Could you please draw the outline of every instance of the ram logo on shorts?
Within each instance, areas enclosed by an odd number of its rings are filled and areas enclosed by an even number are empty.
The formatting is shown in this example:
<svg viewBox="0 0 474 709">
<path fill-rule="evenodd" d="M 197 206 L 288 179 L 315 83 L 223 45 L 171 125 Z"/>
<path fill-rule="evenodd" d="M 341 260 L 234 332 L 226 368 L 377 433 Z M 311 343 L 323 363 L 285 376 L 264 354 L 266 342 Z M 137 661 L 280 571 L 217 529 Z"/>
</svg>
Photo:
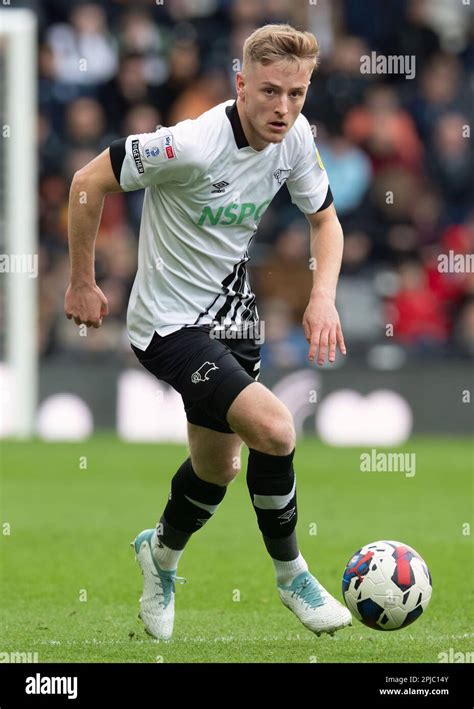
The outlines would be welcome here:
<svg viewBox="0 0 474 709">
<path fill-rule="evenodd" d="M 199 369 L 191 375 L 191 379 L 192 383 L 197 383 L 210 380 L 208 375 L 210 371 L 220 368 L 216 366 L 215 363 L 206 361 L 207 362 L 203 363 Z"/>
</svg>

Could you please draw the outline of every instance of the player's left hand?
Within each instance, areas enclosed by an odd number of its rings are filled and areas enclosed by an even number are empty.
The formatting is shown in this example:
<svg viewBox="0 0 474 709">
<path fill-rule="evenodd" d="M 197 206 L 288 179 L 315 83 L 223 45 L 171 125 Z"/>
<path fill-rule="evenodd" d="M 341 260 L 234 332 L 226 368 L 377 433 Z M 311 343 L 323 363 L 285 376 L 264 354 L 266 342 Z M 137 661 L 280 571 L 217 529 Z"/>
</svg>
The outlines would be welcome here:
<svg viewBox="0 0 474 709">
<path fill-rule="evenodd" d="M 303 316 L 303 325 L 305 336 L 310 346 L 308 358 L 313 361 L 317 350 L 318 354 L 317 361 L 318 366 L 324 364 L 326 353 L 328 353 L 328 361 L 332 364 L 335 360 L 336 346 L 338 346 L 342 354 L 346 356 L 346 349 L 339 317 L 333 299 L 324 293 L 312 296 Z"/>
</svg>

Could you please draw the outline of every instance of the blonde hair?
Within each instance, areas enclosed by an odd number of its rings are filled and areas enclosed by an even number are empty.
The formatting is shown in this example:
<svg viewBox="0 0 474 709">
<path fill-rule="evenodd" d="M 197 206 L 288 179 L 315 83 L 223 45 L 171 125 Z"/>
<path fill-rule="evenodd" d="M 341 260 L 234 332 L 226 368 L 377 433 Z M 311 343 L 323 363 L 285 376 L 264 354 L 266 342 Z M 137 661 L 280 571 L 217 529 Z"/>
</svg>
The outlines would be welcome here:
<svg viewBox="0 0 474 709">
<path fill-rule="evenodd" d="M 318 65 L 319 45 L 314 35 L 306 31 L 300 31 L 288 24 L 267 24 L 253 32 L 246 40 L 243 47 L 243 72 L 252 63 L 260 63 L 264 65 L 283 60 L 298 63 L 298 69 L 300 61 L 307 61 L 311 68 L 311 74 Z"/>
</svg>

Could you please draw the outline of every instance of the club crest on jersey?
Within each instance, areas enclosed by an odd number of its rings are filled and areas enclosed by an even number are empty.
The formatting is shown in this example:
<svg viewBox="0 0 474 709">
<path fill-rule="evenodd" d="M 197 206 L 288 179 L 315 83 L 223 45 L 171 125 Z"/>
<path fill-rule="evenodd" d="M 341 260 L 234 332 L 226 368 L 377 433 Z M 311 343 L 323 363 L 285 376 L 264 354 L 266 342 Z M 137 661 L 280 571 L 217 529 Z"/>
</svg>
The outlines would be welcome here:
<svg viewBox="0 0 474 709">
<path fill-rule="evenodd" d="M 290 174 L 291 170 L 287 169 L 279 168 L 273 173 L 273 175 L 277 180 L 280 185 L 284 184 L 288 178 Z"/>
<path fill-rule="evenodd" d="M 209 381 L 209 372 L 219 369 L 214 362 L 205 361 L 191 376 L 192 383 L 198 383 L 200 382 Z"/>
</svg>

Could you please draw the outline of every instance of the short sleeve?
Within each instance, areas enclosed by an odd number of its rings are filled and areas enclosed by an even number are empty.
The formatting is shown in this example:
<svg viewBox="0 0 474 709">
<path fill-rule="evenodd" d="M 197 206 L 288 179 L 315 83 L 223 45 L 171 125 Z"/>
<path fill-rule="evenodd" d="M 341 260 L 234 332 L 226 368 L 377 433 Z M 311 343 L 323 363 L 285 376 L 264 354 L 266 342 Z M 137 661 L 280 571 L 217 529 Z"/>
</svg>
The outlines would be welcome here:
<svg viewBox="0 0 474 709">
<path fill-rule="evenodd" d="M 310 126 L 306 118 L 300 114 L 300 149 L 293 169 L 286 183 L 293 203 L 305 214 L 312 214 L 329 206 L 333 201 L 327 174 L 314 141 Z"/>
<path fill-rule="evenodd" d="M 186 136 L 186 127 L 182 125 L 188 121 L 171 128 L 161 128 L 155 132 L 131 135 L 125 138 L 114 141 L 110 146 L 110 158 L 115 176 L 121 187 L 125 191 L 135 190 L 166 182 L 180 182 L 187 181 L 197 166 L 196 142 L 192 137 L 190 130 Z"/>
</svg>

